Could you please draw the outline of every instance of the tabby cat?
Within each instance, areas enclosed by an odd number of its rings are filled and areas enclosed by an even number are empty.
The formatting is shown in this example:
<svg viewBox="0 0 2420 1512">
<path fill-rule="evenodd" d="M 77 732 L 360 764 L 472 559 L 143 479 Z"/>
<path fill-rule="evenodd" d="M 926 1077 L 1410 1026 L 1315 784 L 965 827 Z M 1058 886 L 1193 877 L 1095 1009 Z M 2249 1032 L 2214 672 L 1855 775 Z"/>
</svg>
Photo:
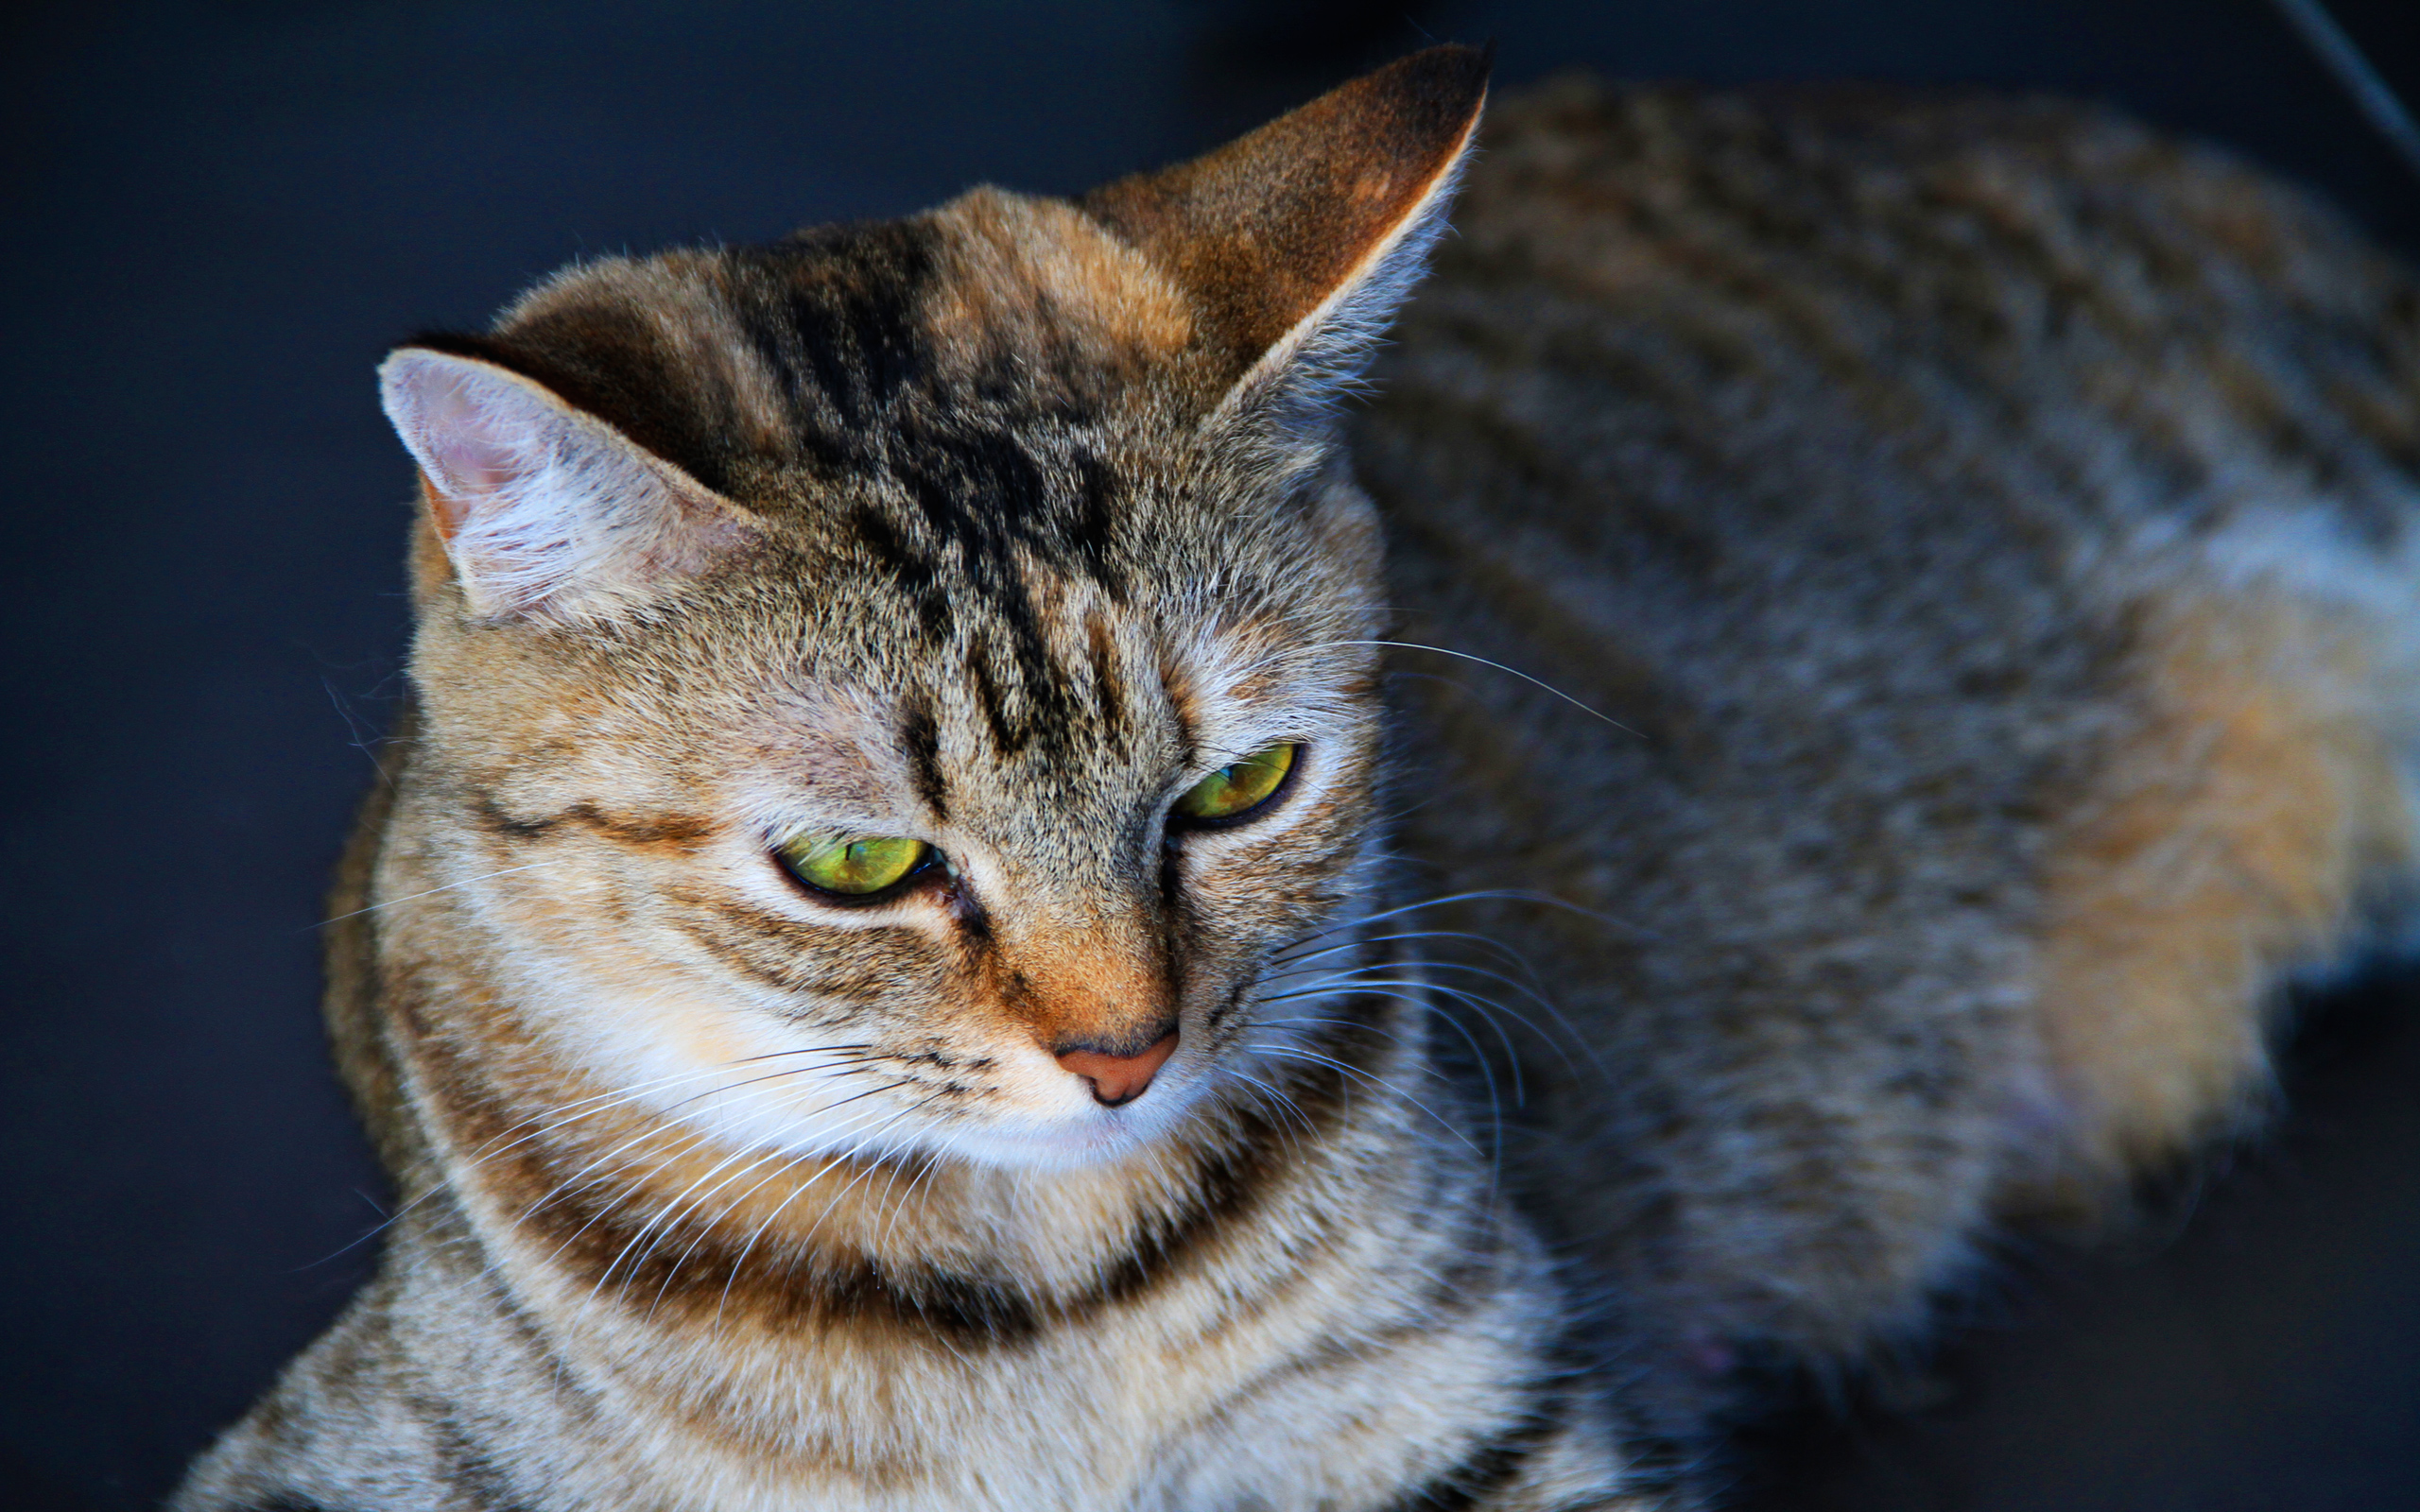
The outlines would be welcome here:
<svg viewBox="0 0 2420 1512">
<path fill-rule="evenodd" d="M 2324 213 L 2244 171 L 2082 110 L 1983 100 L 1617 94 L 1566 81 L 1497 112 L 1474 157 L 1484 60 L 1451 46 L 1405 59 L 1201 160 L 1062 201 L 979 189 L 922 216 L 567 269 L 482 334 L 415 340 L 381 369 L 387 410 L 420 467 L 411 710 L 341 878 L 329 1005 L 340 1061 L 401 1192 L 378 1279 L 194 1470 L 176 1506 L 318 1512 L 416 1508 L 1677 1508 L 1706 1503 L 1705 1445 L 1760 1368 L 1832 1369 L 1913 1337 L 2005 1223 L 2091 1210 L 2257 1110 L 2277 984 L 2352 950 L 2410 873 L 2420 291 Z M 1466 166 L 1459 231 L 1374 370 L 1375 339 L 1414 284 Z"/>
</svg>

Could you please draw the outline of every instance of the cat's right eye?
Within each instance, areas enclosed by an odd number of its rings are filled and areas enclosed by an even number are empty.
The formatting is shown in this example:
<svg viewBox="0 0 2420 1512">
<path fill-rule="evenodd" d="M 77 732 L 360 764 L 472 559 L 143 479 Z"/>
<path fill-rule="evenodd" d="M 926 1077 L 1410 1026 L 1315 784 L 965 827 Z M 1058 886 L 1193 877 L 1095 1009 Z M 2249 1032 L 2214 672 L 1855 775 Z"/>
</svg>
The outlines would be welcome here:
<svg viewBox="0 0 2420 1512">
<path fill-rule="evenodd" d="M 787 841 L 775 848 L 775 855 L 793 877 L 812 890 L 854 902 L 863 902 L 892 891 L 939 862 L 940 853 L 924 841 L 907 837 L 851 838 L 812 833 Z"/>
</svg>

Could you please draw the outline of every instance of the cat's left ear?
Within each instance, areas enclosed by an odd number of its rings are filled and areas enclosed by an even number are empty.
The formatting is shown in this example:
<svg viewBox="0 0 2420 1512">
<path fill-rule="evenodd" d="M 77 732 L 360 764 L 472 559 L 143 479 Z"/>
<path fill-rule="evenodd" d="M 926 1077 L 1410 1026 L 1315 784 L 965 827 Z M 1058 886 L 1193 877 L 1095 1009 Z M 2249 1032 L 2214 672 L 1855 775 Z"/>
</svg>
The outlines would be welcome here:
<svg viewBox="0 0 2420 1512">
<path fill-rule="evenodd" d="M 1365 364 L 1376 339 L 1423 271 L 1475 133 L 1486 93 L 1491 58 L 1476 48 L 1448 45 L 1427 49 L 1354 81 L 1200 159 L 1105 185 L 1079 201 L 1082 209 L 1146 255 L 1184 291 L 1197 316 L 1192 350 L 1219 412 L 1322 413 Z"/>
</svg>

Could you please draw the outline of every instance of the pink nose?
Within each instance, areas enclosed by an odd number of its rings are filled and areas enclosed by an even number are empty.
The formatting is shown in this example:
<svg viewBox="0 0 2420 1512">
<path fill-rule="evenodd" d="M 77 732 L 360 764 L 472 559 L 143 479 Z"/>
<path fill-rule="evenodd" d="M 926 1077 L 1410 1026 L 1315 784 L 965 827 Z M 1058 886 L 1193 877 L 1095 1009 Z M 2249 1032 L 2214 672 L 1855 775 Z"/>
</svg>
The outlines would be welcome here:
<svg viewBox="0 0 2420 1512">
<path fill-rule="evenodd" d="M 1115 1108 L 1134 1100 L 1146 1091 L 1156 1073 L 1171 1056 L 1178 1043 L 1178 1033 L 1172 1030 L 1144 1051 L 1132 1056 L 1114 1056 L 1084 1047 L 1058 1053 L 1057 1061 L 1071 1073 L 1087 1080 L 1098 1102 Z"/>
</svg>

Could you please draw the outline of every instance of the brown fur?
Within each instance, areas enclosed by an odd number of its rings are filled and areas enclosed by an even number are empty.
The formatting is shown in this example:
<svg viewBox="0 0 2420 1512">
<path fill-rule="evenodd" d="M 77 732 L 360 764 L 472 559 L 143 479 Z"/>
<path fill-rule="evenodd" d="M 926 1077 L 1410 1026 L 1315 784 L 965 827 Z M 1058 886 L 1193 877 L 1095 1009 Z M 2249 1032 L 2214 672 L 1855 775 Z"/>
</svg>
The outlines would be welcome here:
<svg viewBox="0 0 2420 1512">
<path fill-rule="evenodd" d="M 406 1199 L 377 1282 L 195 1471 L 181 1508 L 700 1506 L 1685 1507 L 1712 1495 L 1698 1460 L 1761 1366 L 1824 1373 L 1913 1340 L 2010 1215 L 2053 1197 L 2092 1205 L 2253 1108 L 2282 976 L 2340 959 L 2408 876 L 2420 595 L 2420 292 L 2324 215 L 2245 171 L 2075 108 L 1977 99 L 1617 94 L 1569 81 L 1500 112 L 1438 275 L 1406 315 L 1378 404 L 1343 423 L 1338 399 L 1412 278 L 1472 140 L 1484 60 L 1450 48 L 1408 60 L 1202 160 L 1061 204 L 985 189 L 910 219 L 567 270 L 477 335 L 432 335 L 389 360 L 388 405 L 428 478 L 414 550 L 416 708 L 341 881 L 329 1005 L 340 1060 Z M 945 859 L 855 903 L 783 868 L 794 841 L 916 838 Z M 1190 785 L 1275 743 L 1296 747 L 1288 786 L 1234 825 L 1179 822 Z M 1110 1107 L 1055 1057 L 1137 1051 L 1178 1038 L 1145 1096 Z"/>
<path fill-rule="evenodd" d="M 1578 1257 L 1654 1418 L 1686 1431 L 1734 1405 L 1743 1366 L 1824 1371 L 1922 1338 L 1931 1298 L 1966 1282 L 2001 1223 L 2051 1207 L 2107 1211 L 2128 1181 L 2246 1124 L 2264 1089 L 2270 1023 L 2286 972 L 2340 961 L 2408 868 L 2420 367 L 2420 302 L 2408 277 L 2294 196 L 2233 165 L 2072 106 L 1836 92 L 1749 97 L 1610 92 L 1572 80 L 1498 112 L 1438 270 L 1408 312 L 1356 447 L 1361 474 L 1394 526 L 1402 640 L 1488 659 L 1547 681 L 1613 724 L 1484 665 L 1403 649 L 1404 843 L 1435 893 L 1503 892 L 1420 916 L 1492 942 L 1440 941 L 1474 985 L 1543 1026 L 1528 1073 L 1531 1208 Z M 1567 1026 L 1497 979 L 1534 983 Z"/>
<path fill-rule="evenodd" d="M 379 1133 L 405 1198 L 377 1285 L 196 1470 L 182 1505 L 442 1506 L 1616 1505 L 1630 1483 L 1601 1405 L 1568 1389 L 1562 1320 L 1536 1241 L 1500 1206 L 1426 1055 L 1414 959 L 1370 935 L 1377 731 L 1375 527 L 1336 462 L 1322 407 L 1377 307 L 1405 284 L 1475 120 L 1483 69 L 1451 50 L 1382 77 L 1277 134 L 1333 146 L 1334 170 L 1253 194 L 1302 304 L 1256 354 L 1235 344 L 1268 310 L 1196 275 L 1170 230 L 1265 186 L 1252 153 L 1124 186 L 1156 206 L 1151 236 L 1121 236 L 1082 209 L 983 189 L 912 221 L 572 270 L 530 294 L 487 335 L 430 337 L 386 367 L 389 407 L 426 478 L 414 554 L 416 713 L 344 872 L 331 1008 L 346 1074 Z M 783 869 L 792 837 L 920 836 L 946 860 L 857 904 Z M 1283 804 L 1252 825 L 1181 827 L 1168 805 L 1209 773 L 1277 740 L 1302 749 Z M 1130 1055 L 1175 1032 L 1179 1048 L 1143 1095 L 1105 1106 L 1060 1057 Z M 1316 948 L 1345 977 L 1304 993 L 1291 956 Z"/>
</svg>

